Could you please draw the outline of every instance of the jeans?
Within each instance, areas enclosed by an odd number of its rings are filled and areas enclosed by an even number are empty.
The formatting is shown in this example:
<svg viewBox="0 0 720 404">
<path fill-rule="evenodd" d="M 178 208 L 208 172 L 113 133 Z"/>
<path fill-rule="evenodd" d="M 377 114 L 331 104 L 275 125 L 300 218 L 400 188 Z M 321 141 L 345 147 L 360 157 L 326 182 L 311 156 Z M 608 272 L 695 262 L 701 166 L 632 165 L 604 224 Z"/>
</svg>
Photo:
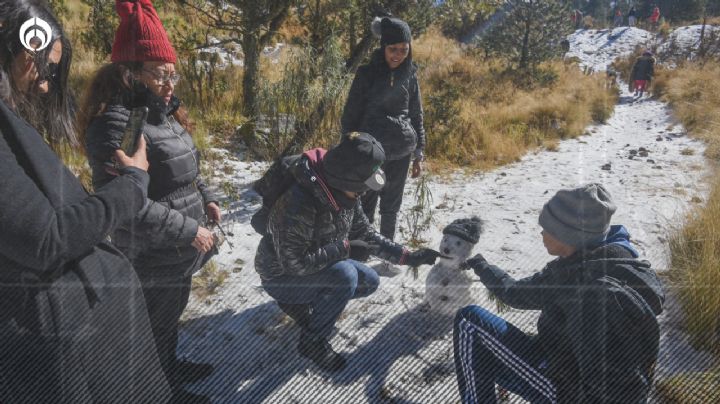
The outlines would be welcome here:
<svg viewBox="0 0 720 404">
<path fill-rule="evenodd" d="M 375 213 L 379 198 L 380 222 L 380 233 L 389 239 L 393 241 L 396 228 L 397 216 L 402 204 L 403 193 L 410 165 L 411 154 L 398 160 L 385 161 L 382 167 L 386 176 L 386 185 L 379 191 L 367 191 L 362 198 L 361 202 L 363 207 L 363 210 L 370 223 L 374 223 Z"/>
<path fill-rule="evenodd" d="M 283 276 L 263 282 L 263 287 L 268 294 L 279 302 L 289 304 L 308 304 L 310 308 L 310 317 L 307 328 L 303 330 L 306 335 L 312 338 L 328 338 L 332 332 L 335 323 L 350 299 L 366 297 L 375 292 L 379 284 L 379 278 L 375 270 L 360 262 L 350 259 L 338 262 L 316 273 L 304 276 Z"/>
<path fill-rule="evenodd" d="M 541 373 L 547 363 L 536 340 L 526 334 L 503 319 L 478 306 L 468 306 L 458 312 L 454 322 L 453 341 L 456 372 L 462 403 L 496 403 L 495 388 L 496 383 L 507 390 L 516 394 L 533 403 L 553 403 L 557 402 L 555 385 Z"/>
</svg>

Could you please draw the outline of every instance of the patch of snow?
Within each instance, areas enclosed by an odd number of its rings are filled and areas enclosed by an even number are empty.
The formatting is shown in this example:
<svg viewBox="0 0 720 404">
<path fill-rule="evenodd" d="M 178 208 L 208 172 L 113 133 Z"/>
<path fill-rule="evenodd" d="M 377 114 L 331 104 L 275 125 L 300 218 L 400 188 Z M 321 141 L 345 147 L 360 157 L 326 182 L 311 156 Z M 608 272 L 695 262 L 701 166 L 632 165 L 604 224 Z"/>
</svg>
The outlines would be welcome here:
<svg viewBox="0 0 720 404">
<path fill-rule="evenodd" d="M 654 35 L 650 32 L 634 27 L 618 27 L 613 29 L 591 30 L 579 29 L 568 37 L 570 44 L 570 50 L 566 53 L 565 58 L 576 57 L 580 60 L 580 68 L 590 68 L 594 71 L 605 71 L 608 65 L 617 57 L 632 53 L 637 46 L 648 47 L 654 40 Z"/>
</svg>

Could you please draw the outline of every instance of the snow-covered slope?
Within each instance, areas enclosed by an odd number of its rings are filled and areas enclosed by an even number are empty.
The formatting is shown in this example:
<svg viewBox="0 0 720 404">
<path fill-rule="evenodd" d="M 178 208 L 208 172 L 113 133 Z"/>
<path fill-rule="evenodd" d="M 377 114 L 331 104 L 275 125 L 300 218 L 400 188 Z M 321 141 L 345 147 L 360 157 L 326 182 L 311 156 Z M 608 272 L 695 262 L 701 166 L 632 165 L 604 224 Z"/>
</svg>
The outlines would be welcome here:
<svg viewBox="0 0 720 404">
<path fill-rule="evenodd" d="M 652 42 L 654 37 L 652 33 L 635 27 L 621 27 L 610 30 L 608 29 L 600 30 L 578 30 L 569 36 L 570 45 L 570 49 L 565 57 L 575 57 L 579 58 L 581 67 L 589 67 L 596 71 L 604 71 L 609 64 L 617 57 L 623 55 L 632 53 L 636 46 L 648 47 Z"/>
</svg>

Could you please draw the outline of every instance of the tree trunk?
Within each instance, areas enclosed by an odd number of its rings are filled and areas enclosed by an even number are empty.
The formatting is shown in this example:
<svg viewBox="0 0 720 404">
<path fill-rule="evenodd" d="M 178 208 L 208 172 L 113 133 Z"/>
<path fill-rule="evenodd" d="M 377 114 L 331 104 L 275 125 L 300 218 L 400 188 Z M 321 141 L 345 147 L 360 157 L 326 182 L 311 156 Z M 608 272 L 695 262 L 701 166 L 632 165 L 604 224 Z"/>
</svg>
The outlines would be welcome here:
<svg viewBox="0 0 720 404">
<path fill-rule="evenodd" d="M 247 117 L 252 119 L 256 117 L 258 112 L 257 99 L 257 85 L 259 73 L 259 69 L 260 45 L 257 36 L 249 33 L 243 35 L 242 43 L 242 47 L 244 55 L 243 88 L 243 114 Z"/>
<path fill-rule="evenodd" d="M 706 13 L 703 13 L 703 20 L 700 35 L 699 41 L 698 56 L 699 59 L 703 59 L 705 57 L 706 51 L 705 42 L 704 38 L 705 34 L 707 20 L 707 16 Z"/>
<path fill-rule="evenodd" d="M 519 69 L 523 70 L 528 67 L 529 49 L 529 38 L 531 27 L 531 22 L 529 18 L 525 22 L 523 37 L 523 41 L 521 51 L 521 56 L 519 64 Z"/>
</svg>

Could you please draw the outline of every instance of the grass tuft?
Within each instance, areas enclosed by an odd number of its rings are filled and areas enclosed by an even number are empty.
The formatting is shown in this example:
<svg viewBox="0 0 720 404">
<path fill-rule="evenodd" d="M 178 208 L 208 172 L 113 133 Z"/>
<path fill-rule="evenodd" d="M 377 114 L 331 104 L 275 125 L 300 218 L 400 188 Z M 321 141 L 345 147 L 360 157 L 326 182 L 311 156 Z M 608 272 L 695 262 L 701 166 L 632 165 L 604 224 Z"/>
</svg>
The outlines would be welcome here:
<svg viewBox="0 0 720 404">
<path fill-rule="evenodd" d="M 193 276 L 192 283 L 192 291 L 198 299 L 202 300 L 217 293 L 218 288 L 222 286 L 229 275 L 229 273 L 225 270 L 220 269 L 214 260 L 210 260 L 201 270 L 200 272 Z"/>
</svg>

